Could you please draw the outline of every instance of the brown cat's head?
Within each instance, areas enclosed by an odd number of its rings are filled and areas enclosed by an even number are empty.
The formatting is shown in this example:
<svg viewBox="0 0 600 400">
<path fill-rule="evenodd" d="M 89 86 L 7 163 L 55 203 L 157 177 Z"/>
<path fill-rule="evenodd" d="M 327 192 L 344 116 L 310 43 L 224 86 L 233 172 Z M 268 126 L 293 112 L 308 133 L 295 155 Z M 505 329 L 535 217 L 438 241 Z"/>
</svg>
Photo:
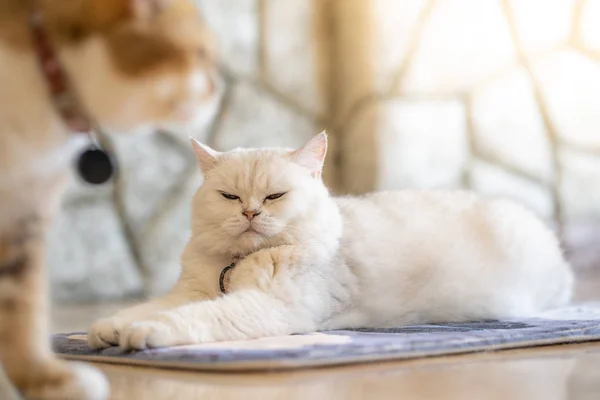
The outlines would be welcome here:
<svg viewBox="0 0 600 400">
<path fill-rule="evenodd" d="M 42 13 L 48 29 L 58 49 L 59 56 L 84 104 L 99 123 L 109 129 L 117 131 L 127 131 L 144 127 L 173 126 L 183 127 L 202 118 L 216 101 L 217 77 L 212 39 L 193 2 L 188 0 L 45 0 L 43 4 Z"/>
</svg>

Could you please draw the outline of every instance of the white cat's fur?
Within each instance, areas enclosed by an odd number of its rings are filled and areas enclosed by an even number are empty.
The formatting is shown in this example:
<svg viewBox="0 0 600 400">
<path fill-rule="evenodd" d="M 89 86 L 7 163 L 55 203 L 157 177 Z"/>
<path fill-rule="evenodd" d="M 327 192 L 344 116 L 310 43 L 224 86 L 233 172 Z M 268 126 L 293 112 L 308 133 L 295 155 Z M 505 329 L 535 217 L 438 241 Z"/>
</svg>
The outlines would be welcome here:
<svg viewBox="0 0 600 400">
<path fill-rule="evenodd" d="M 326 135 L 320 134 L 300 150 L 274 149 L 243 149 L 220 154 L 195 142 L 194 147 L 205 175 L 205 181 L 196 194 L 193 206 L 192 236 L 182 257 L 182 273 L 174 289 L 164 296 L 118 313 L 114 317 L 98 321 L 89 332 L 89 344 L 96 349 L 118 343 L 123 349 L 138 349 L 214 341 L 245 339 L 329 329 L 357 327 L 387 327 L 407 324 L 526 316 L 570 301 L 573 281 L 572 272 L 564 259 L 555 236 L 535 216 L 519 205 L 504 199 L 485 200 L 472 193 L 453 191 L 404 191 L 375 193 L 360 197 L 331 198 L 320 177 L 326 150 Z M 218 283 L 220 271 L 238 256 L 244 257 L 231 272 L 228 295 L 220 295 Z M 261 212 L 251 222 L 241 213 L 249 209 Z M 240 201 L 223 198 L 219 191 L 239 196 Z M 269 194 L 287 193 L 278 200 L 264 200 Z M 260 233 L 243 232 L 251 225 Z"/>
</svg>

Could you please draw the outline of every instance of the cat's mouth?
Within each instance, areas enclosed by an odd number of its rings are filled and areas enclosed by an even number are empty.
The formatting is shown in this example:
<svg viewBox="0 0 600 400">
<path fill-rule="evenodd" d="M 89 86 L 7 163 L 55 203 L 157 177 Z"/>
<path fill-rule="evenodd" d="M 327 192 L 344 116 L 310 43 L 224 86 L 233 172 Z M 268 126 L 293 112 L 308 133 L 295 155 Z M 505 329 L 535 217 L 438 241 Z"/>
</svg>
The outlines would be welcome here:
<svg viewBox="0 0 600 400">
<path fill-rule="evenodd" d="M 260 233 L 253 225 L 250 225 L 246 230 L 242 232 L 242 234 L 257 235 L 261 235 L 261 231 Z"/>
</svg>

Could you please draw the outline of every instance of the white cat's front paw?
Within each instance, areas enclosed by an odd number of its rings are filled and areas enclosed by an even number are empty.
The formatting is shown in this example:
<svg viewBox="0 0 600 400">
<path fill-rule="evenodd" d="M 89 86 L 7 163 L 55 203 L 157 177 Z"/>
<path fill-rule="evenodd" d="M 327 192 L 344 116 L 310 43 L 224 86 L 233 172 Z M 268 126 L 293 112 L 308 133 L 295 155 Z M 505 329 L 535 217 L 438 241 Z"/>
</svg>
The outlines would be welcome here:
<svg viewBox="0 0 600 400">
<path fill-rule="evenodd" d="M 121 333 L 130 321 L 120 317 L 113 317 L 101 319 L 93 324 L 88 333 L 88 345 L 93 349 L 101 349 L 118 345 Z"/>
<path fill-rule="evenodd" d="M 165 347 L 195 343 L 190 334 L 180 330 L 166 318 L 157 318 L 131 323 L 125 328 L 120 336 L 119 344 L 122 350 L 144 350 L 144 349 Z"/>
</svg>

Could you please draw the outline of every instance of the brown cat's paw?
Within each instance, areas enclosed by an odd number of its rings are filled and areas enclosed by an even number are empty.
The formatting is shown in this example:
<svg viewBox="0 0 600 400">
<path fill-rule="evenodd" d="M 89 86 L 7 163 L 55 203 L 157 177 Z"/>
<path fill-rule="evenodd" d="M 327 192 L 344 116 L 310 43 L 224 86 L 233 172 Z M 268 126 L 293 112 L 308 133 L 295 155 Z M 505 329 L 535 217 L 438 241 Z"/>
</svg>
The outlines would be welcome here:
<svg viewBox="0 0 600 400">
<path fill-rule="evenodd" d="M 101 349 L 118 345 L 120 334 L 125 327 L 130 321 L 119 317 L 112 317 L 98 320 L 93 324 L 88 333 L 88 345 L 93 349 Z"/>
<path fill-rule="evenodd" d="M 107 380 L 99 371 L 92 367 L 84 364 L 66 363 L 57 361 L 51 363 L 37 374 L 28 377 L 20 382 L 17 379 L 17 385 L 27 400 L 107 400 L 109 397 L 109 385 Z"/>
</svg>

